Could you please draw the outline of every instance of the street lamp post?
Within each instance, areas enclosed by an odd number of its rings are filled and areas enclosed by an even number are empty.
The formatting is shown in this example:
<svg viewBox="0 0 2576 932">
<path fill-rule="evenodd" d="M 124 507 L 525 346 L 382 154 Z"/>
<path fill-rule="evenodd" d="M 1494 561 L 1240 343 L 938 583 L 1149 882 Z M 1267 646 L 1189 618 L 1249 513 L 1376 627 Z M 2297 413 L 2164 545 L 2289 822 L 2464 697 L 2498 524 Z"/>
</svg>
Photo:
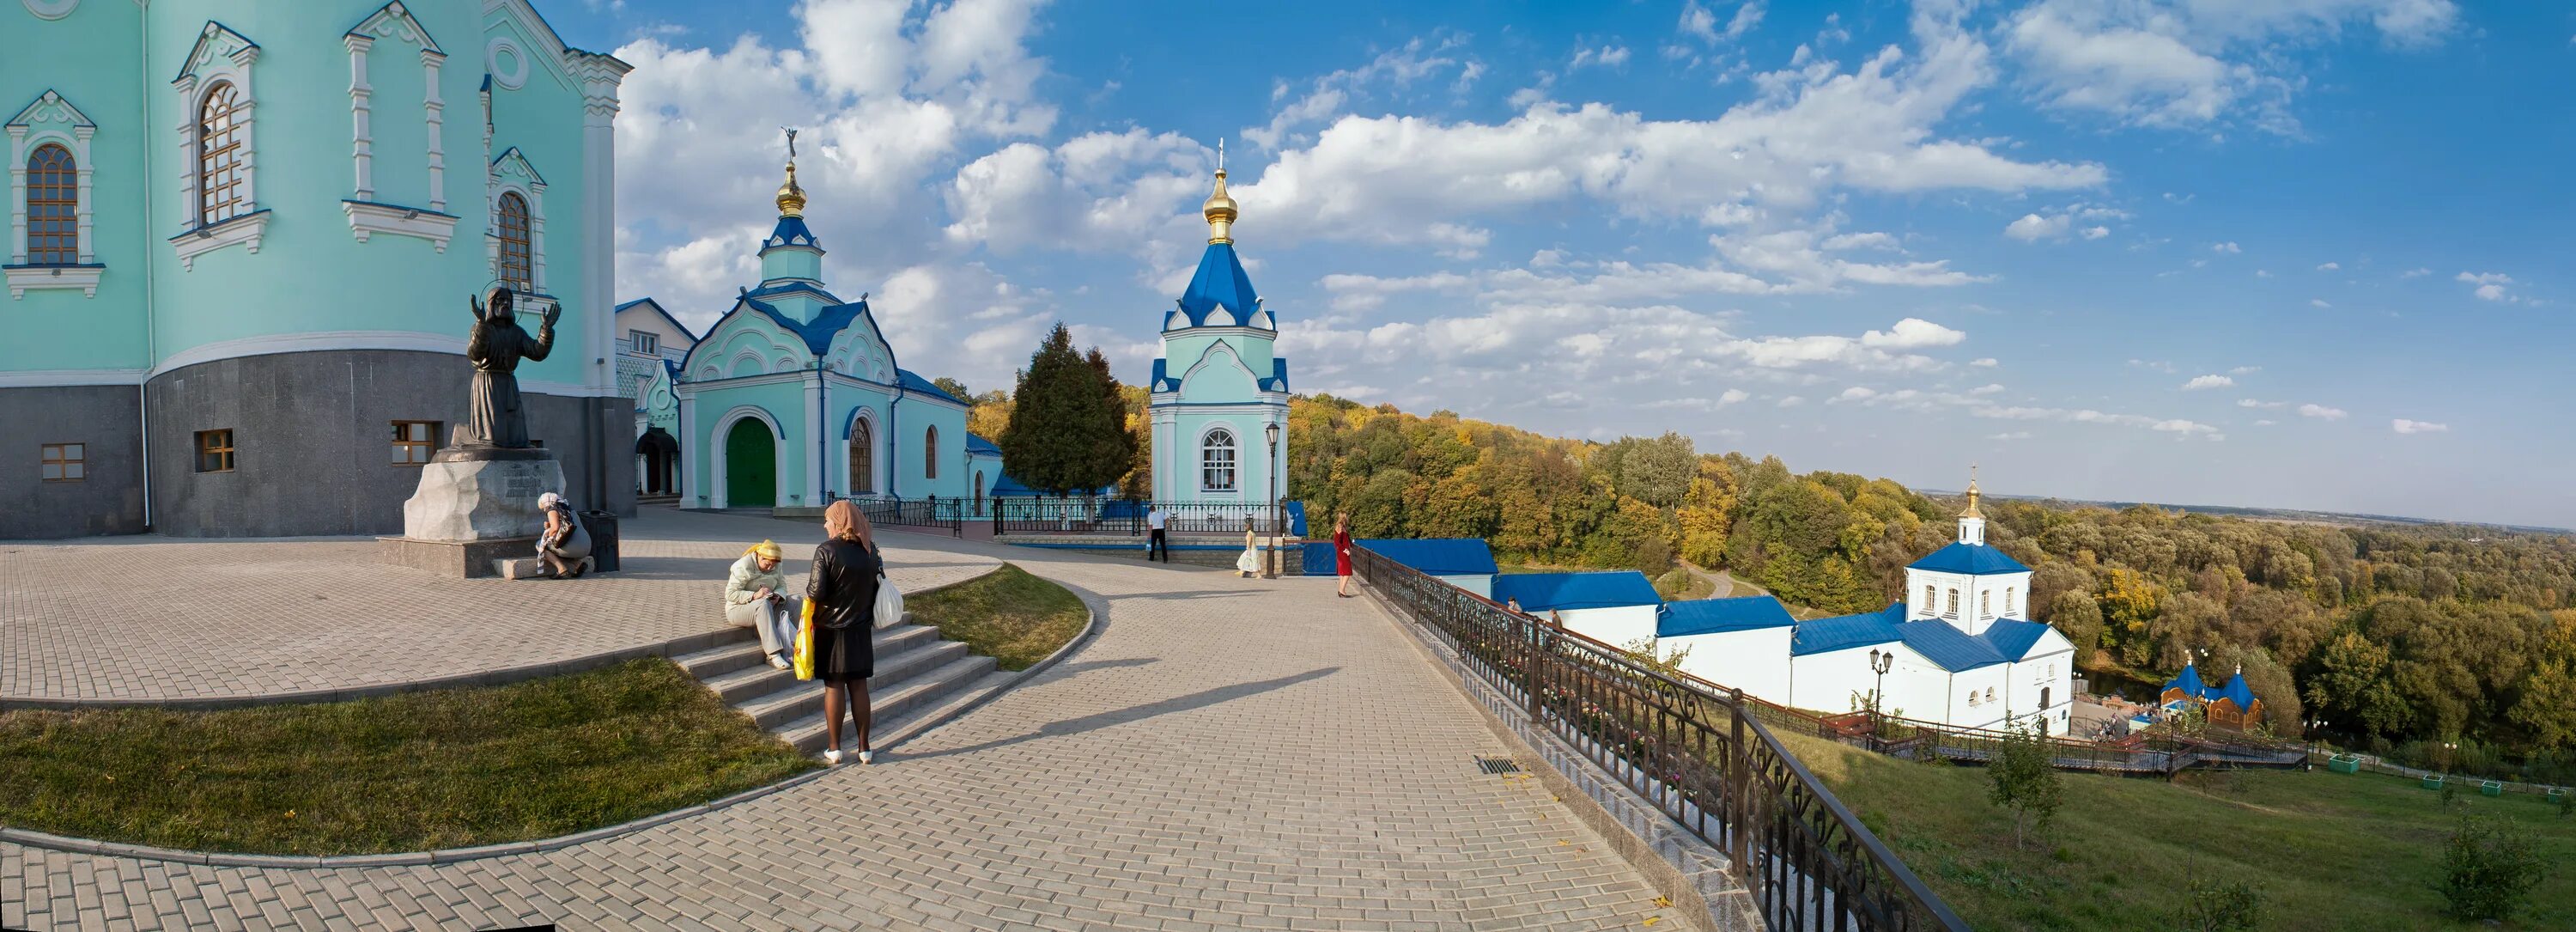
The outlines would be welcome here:
<svg viewBox="0 0 2576 932">
<path fill-rule="evenodd" d="M 2303 768 L 2312 769 L 2312 761 L 2314 750 L 2316 733 L 2326 726 L 2326 720 L 2320 717 L 2307 719 L 2302 722 L 2306 741 L 2306 756 L 2302 759 Z"/>
<path fill-rule="evenodd" d="M 1265 471 L 1269 477 L 1270 497 L 1273 508 L 1270 556 L 1264 563 L 1267 578 L 1276 578 L 1281 574 L 1284 557 L 1279 548 L 1280 526 L 1283 508 L 1278 491 L 1278 474 L 1280 463 L 1278 452 L 1281 428 L 1277 421 L 1272 421 L 1264 426 L 1264 434 L 1268 444 L 1269 458 Z"/>
<path fill-rule="evenodd" d="M 1874 648 L 1870 654 L 1870 664 L 1876 676 L 1871 697 L 1871 710 L 1873 717 L 1873 733 L 1879 730 L 1879 721 L 1883 716 L 1883 677 L 1892 667 L 1894 656 L 1892 651 L 1881 651 Z"/>
</svg>

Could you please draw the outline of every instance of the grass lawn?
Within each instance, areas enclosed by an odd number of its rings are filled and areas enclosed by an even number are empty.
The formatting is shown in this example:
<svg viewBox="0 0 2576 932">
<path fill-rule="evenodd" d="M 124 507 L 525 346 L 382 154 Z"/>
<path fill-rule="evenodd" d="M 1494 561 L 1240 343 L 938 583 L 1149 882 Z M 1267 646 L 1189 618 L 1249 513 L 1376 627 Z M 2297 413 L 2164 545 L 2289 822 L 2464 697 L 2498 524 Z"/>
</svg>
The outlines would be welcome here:
<svg viewBox="0 0 2576 932">
<path fill-rule="evenodd" d="M 54 834 L 196 850 L 306 855 L 402 852 L 540 839 L 611 825 L 766 785 L 817 765 L 753 725 L 665 659 L 646 658 L 599 670 L 497 687 L 420 692 L 346 702 L 203 711 L 152 709 L 0 712 L 0 759 L 9 762 L 0 786 L 0 823 Z"/>
<path fill-rule="evenodd" d="M 1034 576 L 1007 562 L 993 573 L 953 587 L 906 600 L 905 606 L 915 623 L 936 627 L 945 639 L 963 642 L 975 653 L 995 657 L 1000 670 L 1021 671 L 1054 653 L 1083 630 L 1090 615 L 1078 596 L 1060 586 Z"/>
<path fill-rule="evenodd" d="M 1933 766 L 1888 758 L 1820 739 L 1781 736 L 1818 776 L 1973 927 L 1981 929 L 2165 930 L 2192 878 L 2259 880 L 2269 896 L 2265 930 L 2393 930 L 2493 928 L 2448 920 L 2434 883 L 2455 816 L 2443 814 L 2438 794 L 2394 777 L 2306 772 L 2192 772 L 2177 782 L 2064 774 L 2064 802 L 2046 847 L 2014 851 L 2008 814 L 1987 802 L 1988 777 L 1982 768 Z M 2480 797 L 2473 790 L 2461 797 L 2477 813 L 2504 816 L 2523 824 L 2552 869 L 2527 910 L 2502 929 L 2576 929 L 2576 820 L 2561 820 L 2552 805 L 2532 796 Z"/>
</svg>

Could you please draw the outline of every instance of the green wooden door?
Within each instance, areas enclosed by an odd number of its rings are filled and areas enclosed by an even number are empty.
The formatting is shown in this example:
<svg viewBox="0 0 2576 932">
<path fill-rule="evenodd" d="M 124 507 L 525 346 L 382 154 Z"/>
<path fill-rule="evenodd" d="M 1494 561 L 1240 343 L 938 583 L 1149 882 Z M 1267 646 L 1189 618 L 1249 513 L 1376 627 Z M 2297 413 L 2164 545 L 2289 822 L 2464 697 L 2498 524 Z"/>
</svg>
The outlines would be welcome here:
<svg viewBox="0 0 2576 932">
<path fill-rule="evenodd" d="M 736 508 L 775 507 L 776 469 L 775 439 L 765 423 L 753 418 L 743 418 L 731 427 L 725 442 L 727 506 Z"/>
</svg>

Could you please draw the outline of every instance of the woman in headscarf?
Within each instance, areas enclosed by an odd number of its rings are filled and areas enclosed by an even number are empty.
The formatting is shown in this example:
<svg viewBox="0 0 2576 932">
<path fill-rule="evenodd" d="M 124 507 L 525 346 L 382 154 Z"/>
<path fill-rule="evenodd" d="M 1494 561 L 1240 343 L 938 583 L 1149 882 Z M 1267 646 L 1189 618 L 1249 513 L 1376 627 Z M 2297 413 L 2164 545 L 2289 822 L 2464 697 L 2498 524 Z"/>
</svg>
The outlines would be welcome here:
<svg viewBox="0 0 2576 932">
<path fill-rule="evenodd" d="M 792 651 L 801 605 L 796 597 L 784 594 L 785 581 L 780 569 L 784 550 L 773 541 L 765 540 L 749 549 L 732 565 L 724 589 L 726 621 L 737 627 L 755 627 L 770 665 L 781 670 L 789 668 L 787 654 Z"/>
<path fill-rule="evenodd" d="M 562 579 L 576 578 L 595 564 L 590 555 L 592 543 L 587 532 L 576 518 L 570 505 L 558 493 L 546 492 L 539 497 L 539 508 L 545 519 L 545 529 L 537 544 L 537 555 L 549 571 L 551 578 Z"/>
<path fill-rule="evenodd" d="M 825 761 L 836 765 L 842 759 L 840 723 L 843 709 L 848 708 L 854 721 L 860 764 L 872 763 L 870 744 L 871 712 L 867 686 L 874 669 L 872 635 L 875 627 L 874 608 L 883 569 L 867 520 L 849 500 L 839 500 L 828 506 L 823 517 L 828 538 L 814 552 L 806 596 L 814 618 L 814 676 L 824 684 L 824 713 L 827 730 Z"/>
</svg>

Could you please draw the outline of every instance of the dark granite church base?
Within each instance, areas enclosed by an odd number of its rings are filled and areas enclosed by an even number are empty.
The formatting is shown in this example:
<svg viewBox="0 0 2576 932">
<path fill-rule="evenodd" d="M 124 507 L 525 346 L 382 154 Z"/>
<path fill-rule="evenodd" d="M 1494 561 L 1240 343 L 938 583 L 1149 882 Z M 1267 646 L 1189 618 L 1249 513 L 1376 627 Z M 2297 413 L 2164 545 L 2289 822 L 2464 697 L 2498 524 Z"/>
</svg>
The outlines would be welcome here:
<svg viewBox="0 0 2576 932">
<path fill-rule="evenodd" d="M 471 367 L 462 356 L 412 351 L 356 350 L 277 354 L 220 360 L 177 369 L 151 379 L 141 391 L 149 406 L 152 532 L 191 537 L 389 535 L 402 533 L 402 505 L 418 485 L 420 468 L 391 461 L 393 421 L 439 421 L 441 446 L 464 416 Z M 0 539 L 55 538 L 144 531 L 135 387 L 0 388 L 0 437 L 16 449 L 0 450 L 0 502 L 33 501 L 33 508 L 0 507 Z M 634 513 L 632 400 L 564 397 L 529 391 L 524 396 L 531 435 L 560 458 L 567 483 L 566 495 L 577 508 Z M 36 482 L 39 443 L 87 442 L 89 479 L 81 483 Z M 230 429 L 234 454 L 230 472 L 197 472 L 197 433 Z"/>
</svg>

